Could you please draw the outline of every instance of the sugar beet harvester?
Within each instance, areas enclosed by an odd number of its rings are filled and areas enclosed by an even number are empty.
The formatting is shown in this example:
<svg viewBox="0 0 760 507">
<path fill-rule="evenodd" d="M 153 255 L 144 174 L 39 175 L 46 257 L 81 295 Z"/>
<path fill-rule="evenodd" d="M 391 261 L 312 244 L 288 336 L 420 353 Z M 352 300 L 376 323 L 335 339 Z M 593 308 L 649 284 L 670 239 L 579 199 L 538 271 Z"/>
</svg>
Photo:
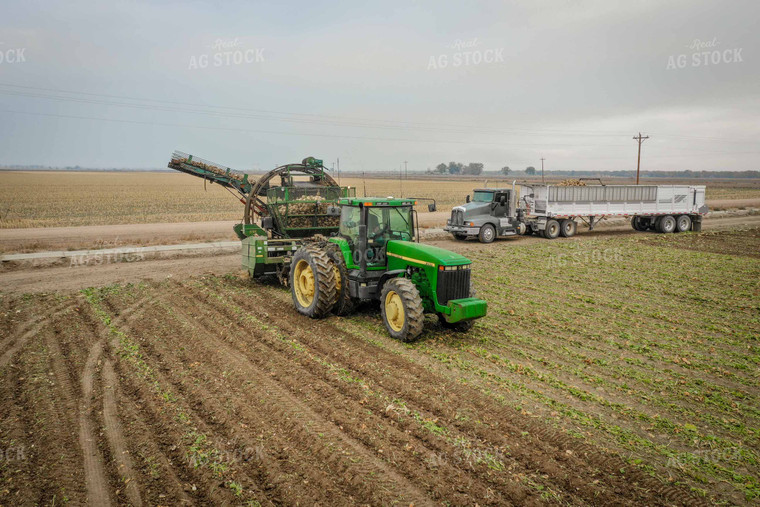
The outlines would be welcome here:
<svg viewBox="0 0 760 507">
<path fill-rule="evenodd" d="M 244 221 L 233 228 L 242 242 L 242 261 L 252 278 L 272 275 L 290 288 L 294 305 L 298 312 L 317 319 L 331 313 L 342 315 L 349 314 L 360 301 L 379 300 L 383 320 L 390 336 L 409 342 L 422 333 L 425 313 L 435 313 L 443 326 L 458 331 L 469 331 L 474 320 L 487 314 L 487 302 L 475 297 L 471 282 L 471 260 L 447 250 L 420 243 L 414 199 L 355 197 L 355 189 L 339 186 L 327 172 L 321 160 L 309 156 L 299 164 L 289 164 L 276 168 L 254 182 L 249 181 L 247 175 L 181 152 L 174 152 L 169 167 L 222 185 L 238 193 L 245 206 Z"/>
</svg>

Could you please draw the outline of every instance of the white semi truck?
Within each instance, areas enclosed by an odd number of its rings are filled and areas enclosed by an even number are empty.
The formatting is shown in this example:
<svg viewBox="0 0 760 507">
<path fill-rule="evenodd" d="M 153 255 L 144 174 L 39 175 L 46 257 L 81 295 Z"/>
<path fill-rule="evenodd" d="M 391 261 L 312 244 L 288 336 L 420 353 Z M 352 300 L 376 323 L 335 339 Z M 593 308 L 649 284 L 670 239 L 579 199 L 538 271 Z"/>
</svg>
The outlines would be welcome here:
<svg viewBox="0 0 760 507">
<path fill-rule="evenodd" d="M 632 226 L 637 231 L 653 230 L 664 233 L 690 231 L 700 231 L 702 218 L 708 211 L 705 201 L 705 186 L 681 185 L 605 185 L 563 186 L 527 183 L 519 184 L 519 193 L 514 182 L 511 188 L 484 188 L 475 190 L 471 200 L 468 194 L 465 205 L 455 206 L 444 230 L 461 240 L 476 236 L 482 243 L 489 243 L 498 237 L 522 234 L 539 234 L 548 239 L 554 239 L 559 236 L 570 237 L 576 233 L 578 221 L 586 223 L 591 231 L 599 221 L 609 217 L 630 217 Z"/>
</svg>

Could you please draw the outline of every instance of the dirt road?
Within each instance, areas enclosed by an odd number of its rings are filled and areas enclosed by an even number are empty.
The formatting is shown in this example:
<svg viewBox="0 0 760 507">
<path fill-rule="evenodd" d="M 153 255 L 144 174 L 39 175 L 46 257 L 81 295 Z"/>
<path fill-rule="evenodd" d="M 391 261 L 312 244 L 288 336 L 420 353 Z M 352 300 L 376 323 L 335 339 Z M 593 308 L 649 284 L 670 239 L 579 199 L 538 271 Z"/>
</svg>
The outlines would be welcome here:
<svg viewBox="0 0 760 507">
<path fill-rule="evenodd" d="M 239 254 L 208 255 L 207 251 L 190 256 L 178 256 L 134 262 L 120 262 L 85 265 L 73 264 L 68 258 L 53 266 L 30 263 L 8 263 L 0 269 L 0 286 L 3 292 L 14 293 L 49 292 L 60 290 L 76 290 L 87 287 L 95 287 L 119 282 L 124 283 L 145 280 L 161 280 L 171 276 L 180 279 L 193 275 L 234 273 L 241 271 Z M 760 215 L 747 215 L 713 219 L 706 219 L 703 225 L 704 230 L 713 230 L 733 228 L 760 226 Z M 579 226 L 577 240 L 609 236 L 636 234 L 627 223 L 604 224 L 591 233 Z M 152 238 L 167 225 L 185 233 L 197 224 L 154 224 L 129 226 L 130 233 L 137 237 L 141 228 Z M 461 252 L 465 255 L 474 242 L 470 241 L 464 243 L 455 241 L 443 233 L 430 237 L 426 242 Z M 533 237 L 515 237 L 497 241 L 494 246 L 505 247 L 514 242 L 520 243 L 548 241 L 542 238 Z M 101 228 L 79 227 L 75 229 L 87 229 L 99 234 L 104 232 Z M 227 227 L 228 223 L 220 223 L 215 227 Z M 55 235 L 56 241 L 63 240 L 63 236 Z M 123 235 L 123 229 L 111 233 Z"/>
</svg>

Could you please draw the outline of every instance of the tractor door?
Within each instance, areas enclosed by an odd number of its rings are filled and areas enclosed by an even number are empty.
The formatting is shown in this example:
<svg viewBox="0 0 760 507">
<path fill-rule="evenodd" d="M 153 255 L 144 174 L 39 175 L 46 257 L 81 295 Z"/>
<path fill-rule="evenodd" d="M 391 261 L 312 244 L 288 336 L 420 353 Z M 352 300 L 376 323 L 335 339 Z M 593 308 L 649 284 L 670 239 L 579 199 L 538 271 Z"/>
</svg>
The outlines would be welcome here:
<svg viewBox="0 0 760 507">
<path fill-rule="evenodd" d="M 387 265 L 386 249 L 388 240 L 412 241 L 414 237 L 412 211 L 412 206 L 365 207 L 367 215 L 366 221 L 367 225 L 368 252 L 372 257 L 368 259 L 368 267 L 383 267 Z"/>
</svg>

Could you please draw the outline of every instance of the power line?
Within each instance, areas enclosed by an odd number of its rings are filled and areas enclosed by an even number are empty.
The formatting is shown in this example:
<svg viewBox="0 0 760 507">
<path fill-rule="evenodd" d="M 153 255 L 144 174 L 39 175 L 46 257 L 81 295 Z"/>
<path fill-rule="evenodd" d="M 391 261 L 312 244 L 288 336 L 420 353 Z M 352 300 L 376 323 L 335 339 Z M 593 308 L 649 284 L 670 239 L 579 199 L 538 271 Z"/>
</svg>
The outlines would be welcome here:
<svg viewBox="0 0 760 507">
<path fill-rule="evenodd" d="M 223 106 L 108 94 L 21 85 L 0 82 L 0 87 L 11 88 L 11 90 L 0 90 L 3 94 L 51 100 L 134 108 L 219 116 L 337 126 L 401 130 L 405 129 L 455 133 L 473 133 L 525 135 L 551 135 L 552 133 L 585 137 L 617 137 L 625 134 L 621 132 L 604 131 L 573 130 L 569 133 L 563 130 L 549 129 L 524 129 L 508 127 L 489 128 L 478 125 L 467 125 L 443 123 L 427 123 L 392 120 L 373 119 L 320 114 L 284 112 L 235 106 Z M 735 139 L 677 134 L 657 133 L 661 137 L 668 137 L 680 140 L 709 140 L 742 144 L 755 143 L 754 140 L 740 141 Z M 144 104 L 139 104 L 86 98 L 88 96 L 142 102 Z M 50 92 L 74 95 L 70 97 L 40 93 L 38 92 Z M 233 111 L 228 113 L 213 110 Z M 251 114 L 240 114 L 242 110 Z M 160 107 L 155 104 L 165 104 Z"/>
</svg>

